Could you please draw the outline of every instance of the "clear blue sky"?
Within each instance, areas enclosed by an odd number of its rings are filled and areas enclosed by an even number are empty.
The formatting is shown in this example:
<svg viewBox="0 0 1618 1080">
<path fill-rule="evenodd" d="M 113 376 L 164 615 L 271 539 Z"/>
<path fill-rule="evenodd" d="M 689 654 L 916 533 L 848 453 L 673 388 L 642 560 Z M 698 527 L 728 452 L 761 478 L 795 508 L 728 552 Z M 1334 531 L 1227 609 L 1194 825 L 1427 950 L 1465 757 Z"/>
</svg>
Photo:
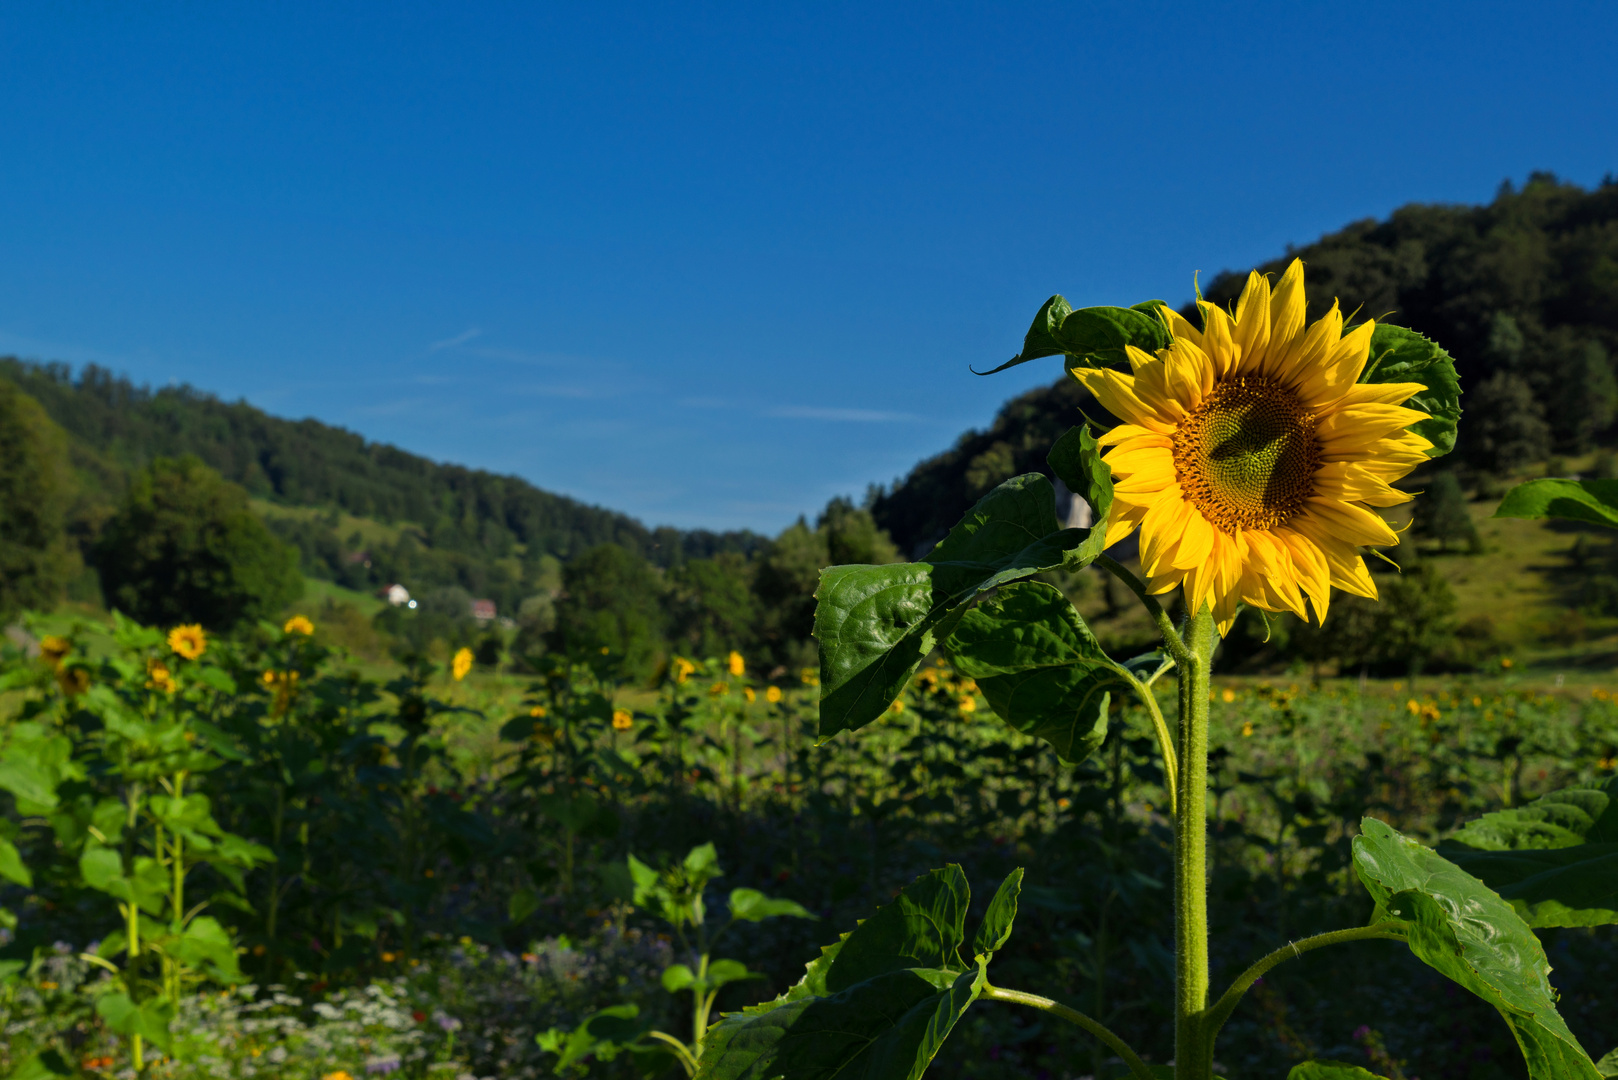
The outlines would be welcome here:
<svg viewBox="0 0 1618 1080">
<path fill-rule="evenodd" d="M 536 4 L 48 3 L 0 8 L 0 353 L 103 364 L 150 384 L 184 381 L 289 417 L 312 416 L 426 455 L 501 471 L 662 524 L 775 530 L 837 495 L 893 478 L 991 416 L 1003 399 L 1059 373 L 1054 361 L 983 380 L 968 372 L 1011 356 L 1038 303 L 1059 290 L 1077 305 L 1189 297 L 1193 272 L 1246 267 L 1346 223 L 1412 200 L 1486 202 L 1502 179 L 1545 168 L 1588 186 L 1618 167 L 1618 4 L 1582 4 Z"/>
</svg>

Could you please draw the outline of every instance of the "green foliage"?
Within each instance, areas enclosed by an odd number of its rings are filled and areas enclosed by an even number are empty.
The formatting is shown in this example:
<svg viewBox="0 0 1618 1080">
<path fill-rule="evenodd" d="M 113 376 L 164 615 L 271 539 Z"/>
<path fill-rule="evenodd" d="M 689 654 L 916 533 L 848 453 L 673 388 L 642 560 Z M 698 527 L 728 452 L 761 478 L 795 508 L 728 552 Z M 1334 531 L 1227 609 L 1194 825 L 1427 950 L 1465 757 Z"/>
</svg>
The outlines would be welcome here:
<svg viewBox="0 0 1618 1080">
<path fill-rule="evenodd" d="M 604 544 L 585 552 L 563 568 L 563 595 L 557 605 L 557 621 L 553 635 L 556 647 L 569 655 L 608 652 L 621 657 L 626 673 L 647 674 L 658 658 L 665 631 L 664 609 L 660 600 L 665 586 L 651 565 L 629 550 L 616 544 Z"/>
<path fill-rule="evenodd" d="M 1385 1079 L 1361 1067 L 1347 1063 L 1332 1061 L 1311 1061 L 1293 1067 L 1288 1074 L 1287 1080 L 1383 1080 Z"/>
<path fill-rule="evenodd" d="M 61 596 L 69 577 L 79 568 L 64 527 L 74 484 L 68 462 L 66 436 L 31 397 L 21 392 L 11 381 L 0 375 L 0 615 L 10 615 L 23 608 L 52 606 Z"/>
<path fill-rule="evenodd" d="M 1126 347 L 1133 346 L 1151 354 L 1168 344 L 1168 332 L 1154 310 L 1162 301 L 1149 301 L 1131 308 L 1095 307 L 1074 310 L 1061 295 L 1046 300 L 1033 320 L 1020 353 L 1005 363 L 983 374 L 993 374 L 1034 359 L 1055 355 L 1066 355 L 1085 365 L 1114 366 L 1126 363 Z"/>
<path fill-rule="evenodd" d="M 1430 418 L 1413 426 L 1411 430 L 1434 443 L 1427 456 L 1434 458 L 1447 454 L 1455 446 L 1457 425 L 1461 412 L 1460 399 L 1461 389 L 1453 359 L 1443 348 L 1415 331 L 1388 323 L 1378 323 L 1373 331 L 1366 371 L 1362 381 L 1373 383 L 1407 382 L 1422 383 L 1426 388 L 1407 401 L 1408 406 L 1430 414 Z"/>
<path fill-rule="evenodd" d="M 789 1080 L 813 1077 L 879 1080 L 918 1080 L 986 982 L 986 965 L 1010 935 L 1022 873 L 1017 869 L 999 889 L 976 939 L 973 965 L 960 960 L 971 891 L 959 866 L 950 865 L 913 881 L 890 903 L 812 960 L 802 981 L 775 1000 L 724 1017 L 710 1035 L 697 1075 L 716 1080 L 779 1077 Z"/>
<path fill-rule="evenodd" d="M 1583 521 L 1618 528 L 1618 480 L 1592 480 L 1540 479 L 1521 484 L 1509 491 L 1494 516 L 1533 519 L 1552 517 Z"/>
<path fill-rule="evenodd" d="M 1402 925 L 1412 952 L 1422 961 L 1497 1008 L 1516 1037 L 1533 1080 L 1597 1078 L 1599 1074 L 1556 1010 L 1556 995 L 1548 980 L 1550 966 L 1539 940 L 1510 906 L 1482 883 L 1435 852 L 1403 836 L 1375 818 L 1366 818 L 1354 843 L 1355 867 L 1377 906 L 1372 921 L 1395 920 Z"/>
<path fill-rule="evenodd" d="M 1505 898 L 1533 928 L 1618 924 L 1618 778 L 1598 787 L 1578 787 L 1550 793 L 1525 806 L 1496 811 L 1469 823 L 1439 846 L 1440 852 Z"/>
<path fill-rule="evenodd" d="M 249 508 L 245 490 L 225 481 L 195 458 L 157 459 L 135 479 L 124 505 L 108 523 L 97 544 L 95 558 L 107 602 L 143 622 L 166 624 L 195 622 L 224 631 L 245 621 L 273 615 L 302 592 L 293 552 L 276 540 Z"/>
<path fill-rule="evenodd" d="M 1054 491 L 1044 476 L 1029 474 L 1003 483 L 980 502 L 923 561 L 912 564 L 832 567 L 822 573 L 814 631 L 821 648 L 821 736 L 858 728 L 881 715 L 933 648 L 951 633 L 970 602 L 983 591 L 1063 565 L 1090 534 L 1085 530 L 1058 528 Z"/>
<path fill-rule="evenodd" d="M 1471 518 L 1465 493 L 1453 472 L 1436 473 L 1428 480 L 1416 506 L 1413 529 L 1416 535 L 1440 541 L 1441 546 L 1447 549 L 1450 540 L 1458 540 L 1474 551 L 1480 546 L 1480 539 Z"/>
<path fill-rule="evenodd" d="M 1004 585 L 995 596 L 967 612 L 943 647 L 959 671 L 974 679 L 995 712 L 1012 727 L 1050 742 L 1064 761 L 1078 763 L 1094 752 L 1106 737 L 1110 692 L 1128 686 L 1071 604 L 1056 588 L 1036 581 Z"/>
</svg>

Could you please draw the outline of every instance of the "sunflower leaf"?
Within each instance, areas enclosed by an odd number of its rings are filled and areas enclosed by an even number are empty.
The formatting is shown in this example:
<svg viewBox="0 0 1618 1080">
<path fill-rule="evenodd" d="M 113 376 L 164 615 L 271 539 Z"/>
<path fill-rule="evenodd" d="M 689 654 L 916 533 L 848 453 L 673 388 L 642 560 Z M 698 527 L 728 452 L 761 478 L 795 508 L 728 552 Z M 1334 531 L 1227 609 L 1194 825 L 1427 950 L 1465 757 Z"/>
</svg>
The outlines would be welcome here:
<svg viewBox="0 0 1618 1080">
<path fill-rule="evenodd" d="M 1055 492 L 1048 479 L 1036 473 L 1010 478 L 983 498 L 921 563 L 835 566 L 821 571 L 815 620 L 821 667 L 821 738 L 862 727 L 880 717 L 938 642 L 948 637 L 968 605 L 986 590 L 1063 565 L 1090 534 L 1088 530 L 1059 528 L 1055 515 Z"/>
<path fill-rule="evenodd" d="M 1407 401 L 1408 406 L 1430 414 L 1430 419 L 1418 422 L 1409 429 L 1434 444 L 1426 453 L 1430 459 L 1443 456 L 1454 448 L 1458 421 L 1461 415 L 1459 380 L 1452 357 L 1443 348 L 1413 330 L 1385 323 L 1378 323 L 1372 333 L 1369 358 L 1361 381 L 1369 383 L 1414 382 L 1427 387 Z"/>
<path fill-rule="evenodd" d="M 1055 340 L 1055 332 L 1073 309 L 1065 298 L 1058 294 L 1049 298 L 1039 309 L 1025 337 L 1023 349 L 1012 359 L 982 374 L 987 375 L 997 373 L 1031 360 L 1062 353 L 1064 348 Z"/>
<path fill-rule="evenodd" d="M 1071 603 L 1056 588 L 1040 582 L 1023 582 L 1002 587 L 993 598 L 966 613 L 944 647 L 958 671 L 975 680 L 991 707 L 1010 727 L 1049 742 L 1063 760 L 1077 764 L 1091 755 L 1105 740 L 1111 691 L 1126 686 Z"/>
<path fill-rule="evenodd" d="M 1509 490 L 1493 517 L 1538 519 L 1551 517 L 1583 521 L 1618 528 L 1618 480 L 1583 480 L 1553 479 L 1530 480 Z"/>
<path fill-rule="evenodd" d="M 1073 310 L 1063 296 L 1054 295 L 1042 305 L 1026 334 L 1022 351 L 1007 362 L 981 374 L 994 374 L 1032 360 L 1060 354 L 1070 356 L 1086 364 L 1103 366 L 1123 363 L 1126 358 L 1126 346 L 1133 345 L 1149 353 L 1167 347 L 1168 333 L 1156 315 L 1156 309 L 1164 304 L 1159 300 L 1150 300 L 1129 308 L 1101 306 Z"/>
<path fill-rule="evenodd" d="M 1600 1074 L 1555 1009 L 1555 993 L 1548 980 L 1550 966 L 1538 938 L 1512 907 L 1476 878 L 1433 850 L 1407 838 L 1379 820 L 1366 817 L 1352 847 L 1357 874 L 1376 903 L 1376 919 L 1393 918 L 1405 923 L 1407 944 L 1417 958 L 1498 1009 L 1518 1041 L 1532 1080 L 1597 1080 Z"/>
<path fill-rule="evenodd" d="M 1289 1071 L 1287 1080 L 1386 1080 L 1378 1074 L 1375 1074 L 1359 1066 L 1347 1063 L 1326 1060 L 1305 1062 L 1295 1066 Z"/>
<path fill-rule="evenodd" d="M 755 1080 L 766 1076 L 797 1080 L 919 1080 L 956 1023 L 981 990 L 984 966 L 1011 933 L 1020 869 L 1003 883 L 975 940 L 976 965 L 968 965 L 959 958 L 971 894 L 963 871 L 953 865 L 924 874 L 810 965 L 803 981 L 776 999 L 723 1017 L 707 1036 L 697 1073 L 704 1080 Z"/>
<path fill-rule="evenodd" d="M 1110 466 L 1102 460 L 1097 442 L 1086 423 L 1066 431 L 1054 444 L 1046 460 L 1055 474 L 1075 497 L 1083 498 L 1091 509 L 1090 535 L 1074 551 L 1074 568 L 1086 566 L 1102 553 L 1113 497 L 1113 486 Z"/>
<path fill-rule="evenodd" d="M 1440 853 L 1499 893 L 1534 928 L 1609 925 L 1618 923 L 1618 777 L 1601 786 L 1568 788 L 1546 795 L 1525 806 L 1494 812 L 1471 822 L 1439 846 Z"/>
</svg>

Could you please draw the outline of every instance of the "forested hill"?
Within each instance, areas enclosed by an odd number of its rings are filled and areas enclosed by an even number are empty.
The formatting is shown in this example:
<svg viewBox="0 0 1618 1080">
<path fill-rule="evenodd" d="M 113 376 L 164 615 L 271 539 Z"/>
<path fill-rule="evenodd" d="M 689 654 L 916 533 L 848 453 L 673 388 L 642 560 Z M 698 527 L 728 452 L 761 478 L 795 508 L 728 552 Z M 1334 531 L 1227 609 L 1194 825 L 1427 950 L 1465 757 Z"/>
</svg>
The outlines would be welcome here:
<svg viewBox="0 0 1618 1080">
<path fill-rule="evenodd" d="M 526 546 L 530 556 L 549 554 L 563 559 L 601 543 L 616 542 L 663 566 L 724 551 L 753 552 L 764 540 L 755 534 L 653 529 L 626 515 L 547 492 L 519 478 L 436 462 L 311 419 L 295 421 L 274 417 L 242 401 L 231 403 L 185 385 L 152 391 L 91 364 L 75 373 L 65 364 L 37 364 L 0 357 L 0 374 L 35 399 L 75 442 L 81 469 L 116 487 L 120 473 L 144 466 L 153 458 L 193 454 L 254 495 L 285 504 L 341 510 L 357 517 L 421 526 L 433 547 L 502 552 L 515 542 Z"/>
<path fill-rule="evenodd" d="M 1361 220 L 1264 265 L 1259 271 L 1278 275 L 1293 256 L 1304 260 L 1312 319 L 1338 298 L 1347 312 L 1411 327 L 1442 343 L 1455 357 L 1465 393 L 1458 454 L 1442 462 L 1472 488 L 1486 488 L 1497 477 L 1519 474 L 1556 455 L 1578 454 L 1611 442 L 1618 389 L 1612 358 L 1618 354 L 1618 183 L 1610 179 L 1592 191 L 1536 173 L 1519 190 L 1507 183 L 1486 206 L 1408 204 L 1381 221 Z M 1054 438 L 1080 418 L 1080 406 L 1097 415 L 1081 389 L 1065 377 L 1052 387 L 1037 389 L 1008 402 L 987 431 L 967 431 L 954 447 L 921 463 L 890 490 L 877 490 L 871 513 L 902 551 L 912 555 L 940 537 L 984 491 L 1013 474 L 1046 470 L 1044 458 Z M 1247 277 L 1246 268 L 1221 273 L 1208 283 L 1206 300 L 1232 305 Z M 1008 333 L 1006 354 L 1019 343 Z"/>
</svg>

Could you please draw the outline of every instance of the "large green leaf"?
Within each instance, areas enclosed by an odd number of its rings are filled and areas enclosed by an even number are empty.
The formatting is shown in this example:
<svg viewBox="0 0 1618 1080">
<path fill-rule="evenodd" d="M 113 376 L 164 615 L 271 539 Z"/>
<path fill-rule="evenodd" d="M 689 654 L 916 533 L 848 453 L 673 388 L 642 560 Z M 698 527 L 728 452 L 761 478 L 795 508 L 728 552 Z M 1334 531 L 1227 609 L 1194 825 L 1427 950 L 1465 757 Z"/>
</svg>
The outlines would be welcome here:
<svg viewBox="0 0 1618 1080">
<path fill-rule="evenodd" d="M 1357 1065 L 1334 1061 L 1310 1061 L 1295 1066 L 1289 1071 L 1287 1080 L 1384 1080 L 1386 1079 Z"/>
<path fill-rule="evenodd" d="M 725 1016 L 709 1033 L 696 1075 L 703 1080 L 918 1080 L 964 1012 L 980 992 L 987 962 L 1010 934 L 1021 871 L 1015 871 L 1000 888 L 977 942 L 976 968 L 961 961 L 958 950 L 965 939 L 964 920 L 971 896 L 963 872 L 953 865 L 918 878 L 896 898 L 810 964 L 802 981 L 776 1000 Z"/>
<path fill-rule="evenodd" d="M 814 625 L 821 661 L 820 738 L 861 727 L 880 717 L 939 640 L 948 636 L 966 606 L 985 590 L 1065 564 L 1089 535 L 1089 530 L 1059 528 L 1055 515 L 1055 489 L 1043 475 L 1027 474 L 1010 479 L 983 497 L 921 563 L 835 566 L 822 570 Z"/>
<path fill-rule="evenodd" d="M 1618 1077 L 1618 1047 L 1602 1057 L 1596 1064 L 1596 1068 L 1602 1077 L 1607 1078 Z"/>
<path fill-rule="evenodd" d="M 125 992 L 103 994 L 96 1002 L 96 1011 L 106 1022 L 109 1029 L 119 1034 L 127 1036 L 140 1035 L 167 1053 L 171 1050 L 170 1024 L 174 1010 L 172 1003 L 163 998 L 151 998 L 137 1005 Z"/>
<path fill-rule="evenodd" d="M 814 915 L 795 901 L 781 898 L 770 898 L 757 890 L 746 888 L 739 888 L 731 891 L 729 898 L 729 909 L 732 918 L 753 922 L 780 916 L 815 919 Z"/>
<path fill-rule="evenodd" d="M 1380 322 L 1373 330 L 1368 361 L 1363 381 L 1371 383 L 1415 382 L 1427 387 L 1408 401 L 1409 407 L 1431 414 L 1429 419 L 1416 424 L 1410 429 L 1434 444 L 1427 452 L 1428 458 L 1437 458 L 1450 452 L 1455 445 L 1457 425 L 1461 415 L 1459 380 L 1453 360 L 1443 348 L 1413 330 Z"/>
<path fill-rule="evenodd" d="M 31 872 L 24 863 L 16 846 L 9 840 L 0 837 L 0 876 L 24 887 L 31 887 L 33 883 Z"/>
<path fill-rule="evenodd" d="M 1101 554 L 1105 542 L 1106 528 L 1113 500 L 1113 486 L 1110 466 L 1102 460 L 1099 447 L 1087 424 L 1082 424 L 1068 430 L 1056 441 L 1046 459 L 1055 474 L 1070 491 L 1087 502 L 1092 512 L 1089 535 L 1075 551 L 1077 566 L 1087 565 Z"/>
<path fill-rule="evenodd" d="M 1419 959 L 1497 1008 L 1510 1027 L 1524 1055 L 1531 1080 L 1595 1080 L 1600 1074 L 1555 1009 L 1555 993 L 1548 980 L 1550 967 L 1538 938 L 1512 907 L 1475 878 L 1433 850 L 1407 838 L 1377 819 L 1366 818 L 1353 846 L 1356 871 L 1377 905 L 1375 919 L 1395 918 L 1404 922 L 1409 948 Z"/>
<path fill-rule="evenodd" d="M 1599 786 L 1570 788 L 1551 793 L 1525 806 L 1494 812 L 1471 822 L 1439 846 L 1439 852 L 1498 892 L 1534 928 L 1618 924 L 1618 777 Z"/>
<path fill-rule="evenodd" d="M 1618 480 L 1602 480 L 1539 479 L 1520 484 L 1509 491 L 1495 512 L 1494 517 L 1533 519 L 1560 518 L 1583 521 L 1618 528 Z"/>
<path fill-rule="evenodd" d="M 162 948 L 171 956 L 193 970 L 204 971 L 211 978 L 219 982 L 234 983 L 243 981 L 237 962 L 237 955 L 234 941 L 217 920 L 210 916 L 202 916 L 193 920 L 182 933 L 162 942 Z"/>
<path fill-rule="evenodd" d="M 1006 585 L 992 598 L 966 613 L 945 647 L 958 671 L 975 680 L 993 710 L 1014 729 L 1047 740 L 1064 760 L 1077 763 L 1088 757 L 1105 739 L 1111 690 L 1127 685 L 1070 602 L 1056 588 L 1036 581 Z"/>
<path fill-rule="evenodd" d="M 156 915 L 161 912 L 169 880 L 163 867 L 150 856 L 135 856 L 133 876 L 125 876 L 122 858 L 118 852 L 94 843 L 87 844 L 80 858 L 80 872 L 86 885 L 126 902 L 132 902 L 149 914 Z"/>
<path fill-rule="evenodd" d="M 1036 313 L 1020 352 L 1010 360 L 982 374 L 993 374 L 1035 359 L 1061 354 L 1073 357 L 1084 363 L 1104 366 L 1123 363 L 1126 358 L 1126 346 L 1132 345 L 1149 353 L 1168 346 L 1169 334 L 1154 310 L 1164 302 L 1157 300 L 1147 301 L 1129 308 L 1102 306 L 1073 310 L 1063 296 L 1057 295 L 1048 299 Z"/>
</svg>

